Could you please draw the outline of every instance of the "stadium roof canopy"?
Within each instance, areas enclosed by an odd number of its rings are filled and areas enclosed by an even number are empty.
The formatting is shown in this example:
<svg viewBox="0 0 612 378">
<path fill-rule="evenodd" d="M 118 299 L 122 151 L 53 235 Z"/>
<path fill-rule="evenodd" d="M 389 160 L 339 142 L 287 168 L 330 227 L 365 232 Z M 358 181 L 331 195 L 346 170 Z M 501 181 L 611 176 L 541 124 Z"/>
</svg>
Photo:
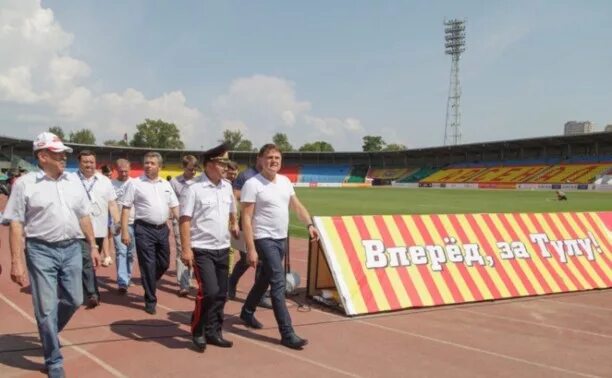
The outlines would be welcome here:
<svg viewBox="0 0 612 378">
<path fill-rule="evenodd" d="M 596 154 L 612 155 L 612 132 L 598 132 L 594 133 L 566 136 L 556 136 L 520 139 L 473 143 L 450 146 L 442 146 L 410 149 L 399 151 L 363 152 L 359 151 L 349 152 L 290 152 L 284 153 L 284 159 L 293 162 L 315 163 L 319 162 L 324 163 L 345 162 L 378 164 L 381 160 L 390 162 L 411 159 L 419 159 L 425 157 L 457 155 L 467 155 L 526 149 L 532 150 L 545 149 L 572 151 L 579 152 L 573 147 L 582 146 L 595 146 Z M 65 143 L 78 151 L 85 149 L 95 150 L 97 154 L 115 157 L 140 155 L 147 151 L 156 150 L 166 157 L 174 157 L 179 158 L 187 154 L 201 155 L 202 151 L 196 150 L 153 149 L 147 148 L 111 146 L 88 145 L 69 143 Z M 22 153 L 32 148 L 32 141 L 4 136 L 0 136 L 0 149 L 6 152 L 5 147 L 14 148 Z M 241 151 L 233 151 L 230 158 L 243 162 L 253 162 L 255 158 L 255 152 Z M 593 151 L 593 148 L 589 147 L 589 151 Z"/>
</svg>

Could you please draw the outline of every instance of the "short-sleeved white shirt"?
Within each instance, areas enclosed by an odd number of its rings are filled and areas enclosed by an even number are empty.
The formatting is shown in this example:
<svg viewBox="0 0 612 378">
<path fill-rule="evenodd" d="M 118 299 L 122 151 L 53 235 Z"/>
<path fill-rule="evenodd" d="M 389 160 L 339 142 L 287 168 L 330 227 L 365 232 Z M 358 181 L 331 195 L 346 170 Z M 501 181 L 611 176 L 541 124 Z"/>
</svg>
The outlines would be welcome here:
<svg viewBox="0 0 612 378">
<path fill-rule="evenodd" d="M 191 243 L 193 248 L 210 249 L 220 249 L 229 248 L 230 244 L 229 221 L 230 213 L 236 213 L 235 203 L 231 185 L 228 181 L 223 180 L 217 185 L 210 181 L 206 175 L 204 173 L 195 180 L 193 184 L 183 189 L 181 194 L 180 203 L 180 216 L 186 216 L 191 218 Z"/>
<path fill-rule="evenodd" d="M 89 178 L 85 178 L 80 172 L 76 172 L 76 178 L 81 184 L 81 186 L 86 195 L 91 202 L 92 208 L 91 218 L 95 237 L 97 238 L 106 237 L 108 233 L 109 215 L 109 201 L 114 201 L 117 197 L 110 179 L 102 174 L 96 173 Z"/>
<path fill-rule="evenodd" d="M 56 180 L 49 177 L 42 170 L 37 172 L 31 172 L 18 179 L 14 185 L 4 213 L 4 219 L 12 221 L 18 221 L 24 224 L 25 237 L 30 238 L 35 238 L 50 242 L 55 242 L 83 237 L 79 222 L 79 219 L 91 214 L 91 205 L 79 181 L 75 180 L 75 175 L 65 172 Z"/>
<path fill-rule="evenodd" d="M 273 182 L 266 179 L 261 173 L 246 181 L 241 191 L 240 201 L 244 203 L 255 203 L 254 214 L 252 220 L 254 239 L 270 238 L 277 239 L 286 238 L 288 233 L 289 213 L 289 204 L 291 196 L 296 195 L 293 186 L 288 178 L 283 175 L 277 174 Z"/>
<path fill-rule="evenodd" d="M 120 202 L 124 196 L 127 188 L 128 183 L 133 179 L 128 177 L 128 179 L 124 181 L 116 180 L 118 179 L 110 180 L 114 188 L 117 199 L 119 209 L 120 213 L 122 209 Z M 133 206 L 130 210 L 128 224 L 133 224 L 134 221 L 135 210 Z"/>
<path fill-rule="evenodd" d="M 198 178 L 194 177 L 189 180 L 185 180 L 184 175 L 180 175 L 175 177 L 170 180 L 170 184 L 180 202 L 180 197 L 182 192 L 184 188 L 188 187 L 193 184 L 196 180 Z"/>
<path fill-rule="evenodd" d="M 127 186 L 125 194 L 119 203 L 125 207 L 135 207 L 135 220 L 140 220 L 155 225 L 161 225 L 169 219 L 170 213 L 170 208 L 178 207 L 178 200 L 168 181 L 158 177 L 155 181 L 150 179 L 145 175 L 143 175 L 130 181 Z"/>
</svg>

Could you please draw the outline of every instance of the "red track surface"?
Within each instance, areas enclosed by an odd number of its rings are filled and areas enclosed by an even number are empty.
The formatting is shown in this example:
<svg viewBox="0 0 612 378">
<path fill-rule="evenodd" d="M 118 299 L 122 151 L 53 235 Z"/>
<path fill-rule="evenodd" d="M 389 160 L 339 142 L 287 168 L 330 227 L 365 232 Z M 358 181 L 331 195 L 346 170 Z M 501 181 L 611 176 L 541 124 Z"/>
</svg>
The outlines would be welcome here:
<svg viewBox="0 0 612 378">
<path fill-rule="evenodd" d="M 154 317 L 143 312 L 142 288 L 138 285 L 132 286 L 127 297 L 115 294 L 115 265 L 97 270 L 101 282 L 102 306 L 92 310 L 80 309 L 61 335 L 67 375 L 71 377 L 105 377 L 282 376 L 286 377 L 361 376 L 421 376 L 484 377 L 498 376 L 517 377 L 612 376 L 612 290 L 595 291 L 414 310 L 351 318 L 315 305 L 308 311 L 299 311 L 294 301 L 288 301 L 297 333 L 311 341 L 304 351 L 293 351 L 280 346 L 272 310 L 258 310 L 258 317 L 266 326 L 260 331 L 247 330 L 237 318 L 242 301 L 254 278 L 250 270 L 240 282 L 239 301 L 229 301 L 226 307 L 225 335 L 235 343 L 233 349 L 221 349 L 210 345 L 203 355 L 192 349 L 188 325 L 194 297 L 178 298 L 172 263 L 171 270 L 160 282 L 158 312 Z M 0 262 L 4 268 L 0 280 L 0 377 L 42 377 L 42 354 L 34 321 L 30 294 L 10 281 L 9 270 L 8 229 L 3 226 L 0 230 Z M 292 268 L 306 278 L 306 242 L 292 239 Z"/>
</svg>

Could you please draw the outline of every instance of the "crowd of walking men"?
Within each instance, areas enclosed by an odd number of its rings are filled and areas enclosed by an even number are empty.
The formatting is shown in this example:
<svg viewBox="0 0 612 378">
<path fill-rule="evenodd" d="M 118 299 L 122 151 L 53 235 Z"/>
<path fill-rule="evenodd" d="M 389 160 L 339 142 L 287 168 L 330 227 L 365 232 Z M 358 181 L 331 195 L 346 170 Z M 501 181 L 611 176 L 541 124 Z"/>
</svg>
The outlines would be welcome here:
<svg viewBox="0 0 612 378">
<path fill-rule="evenodd" d="M 79 169 L 75 174 L 65 172 L 67 155 L 73 151 L 55 135 L 45 131 L 34 140 L 33 149 L 40 171 L 27 173 L 17 180 L 5 208 L 3 221 L 10 224 L 11 279 L 22 287 L 30 281 L 34 311 L 42 344 L 47 372 L 50 377 L 65 377 L 58 335 L 81 304 L 94 309 L 101 301 L 96 269 L 101 263 L 101 249 L 108 255 L 109 245 L 114 244 L 118 294 L 126 294 L 131 284 L 133 263 L 136 254 L 144 293 L 144 311 L 155 315 L 157 302 L 156 287 L 170 264 L 169 223 L 175 234 L 178 296 L 186 296 L 189 292 L 191 276 L 195 277 L 198 286 L 191 326 L 192 341 L 197 351 L 205 351 L 207 344 L 228 348 L 233 344 L 223 336 L 224 305 L 228 297 L 235 298 L 238 279 L 250 267 L 257 268 L 255 280 L 239 315 L 247 327 L 259 329 L 264 326 L 254 316 L 269 287 L 271 304 L 281 337 L 281 344 L 292 349 L 302 349 L 308 342 L 295 334 L 285 302 L 285 274 L 282 263 L 287 245 L 289 209 L 293 210 L 308 229 L 311 238 L 318 238 L 318 233 L 310 222 L 310 215 L 298 199 L 288 178 L 278 173 L 282 163 L 282 152 L 273 144 L 266 144 L 259 151 L 256 165 L 237 176 L 237 165 L 229 160 L 227 146 L 223 144 L 204 152 L 202 157 L 203 173 L 197 177 L 198 159 L 190 154 L 183 159 L 184 173 L 168 181 L 158 176 L 164 160 L 158 152 L 148 152 L 143 157 L 144 175 L 130 178 L 130 162 L 122 158 L 115 162 L 116 179 L 96 171 L 95 152 L 85 150 L 78 153 Z M 230 237 L 243 239 L 246 246 L 230 275 Z"/>
</svg>

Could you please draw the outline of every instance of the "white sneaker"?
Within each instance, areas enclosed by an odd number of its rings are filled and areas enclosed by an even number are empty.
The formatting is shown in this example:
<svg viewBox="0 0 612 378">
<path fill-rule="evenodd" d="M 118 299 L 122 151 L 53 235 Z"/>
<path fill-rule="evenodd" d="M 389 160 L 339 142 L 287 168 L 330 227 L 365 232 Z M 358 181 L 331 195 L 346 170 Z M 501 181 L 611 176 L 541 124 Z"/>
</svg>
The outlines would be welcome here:
<svg viewBox="0 0 612 378">
<path fill-rule="evenodd" d="M 113 264 L 113 260 L 112 260 L 111 256 L 107 256 L 105 257 L 104 257 L 101 263 L 102 266 L 107 267 Z"/>
</svg>

